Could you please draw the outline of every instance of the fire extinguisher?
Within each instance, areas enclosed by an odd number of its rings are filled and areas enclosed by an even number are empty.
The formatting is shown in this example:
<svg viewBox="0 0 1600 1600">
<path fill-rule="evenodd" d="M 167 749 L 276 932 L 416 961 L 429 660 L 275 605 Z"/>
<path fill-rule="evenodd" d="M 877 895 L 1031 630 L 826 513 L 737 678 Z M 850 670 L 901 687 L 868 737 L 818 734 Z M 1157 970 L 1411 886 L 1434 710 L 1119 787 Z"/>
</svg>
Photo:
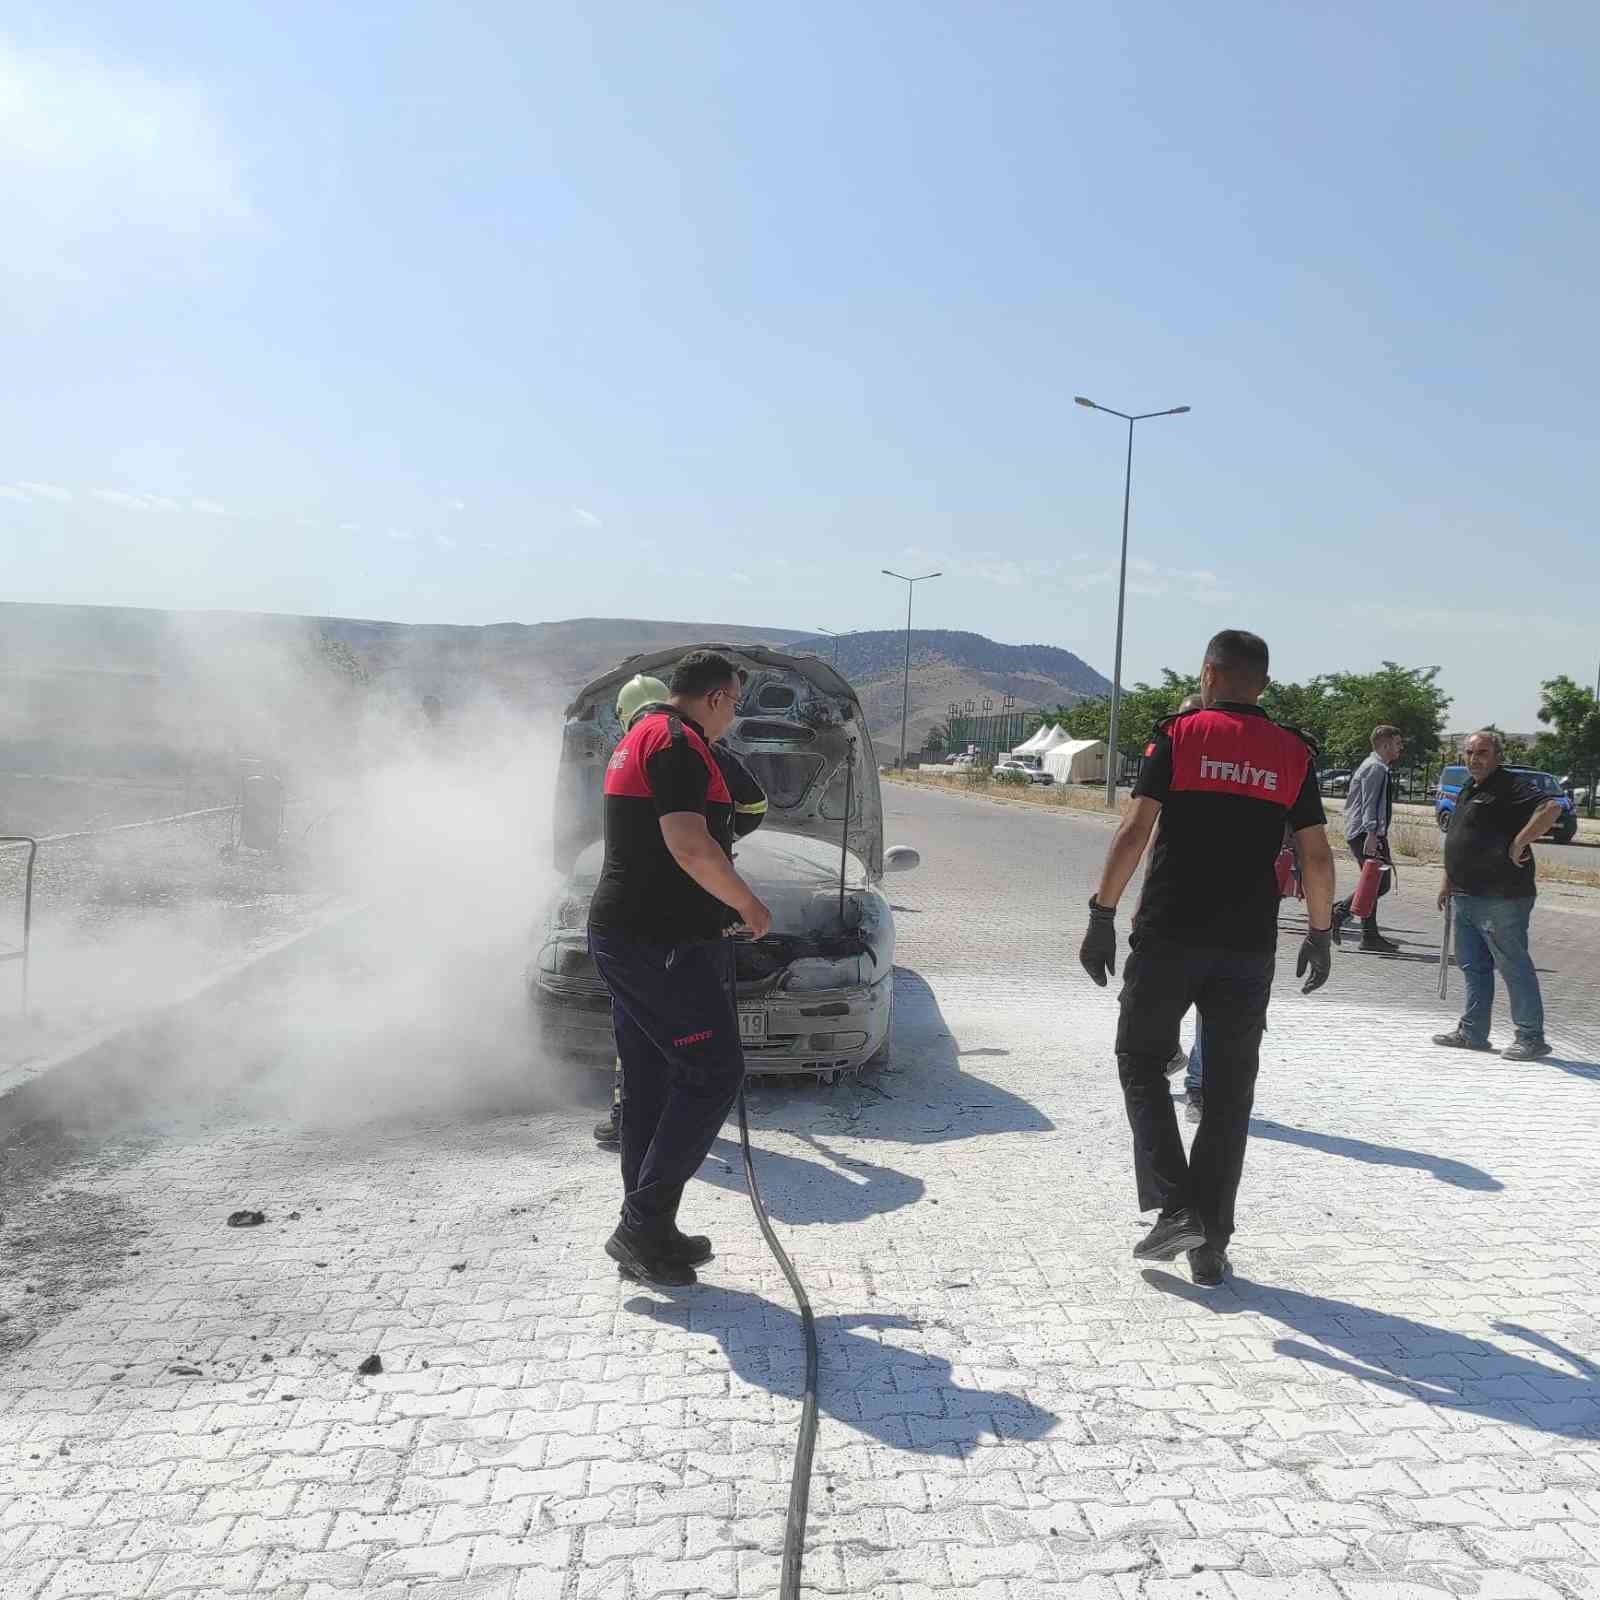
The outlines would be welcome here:
<svg viewBox="0 0 1600 1600">
<path fill-rule="evenodd" d="M 1286 827 L 1283 844 L 1275 862 L 1275 874 L 1280 899 L 1294 897 L 1303 899 L 1304 895 L 1297 850 L 1291 831 Z"/>
<path fill-rule="evenodd" d="M 1364 919 L 1374 914 L 1386 865 L 1376 853 L 1365 858 L 1356 890 L 1350 901 L 1350 913 L 1352 917 Z"/>
</svg>

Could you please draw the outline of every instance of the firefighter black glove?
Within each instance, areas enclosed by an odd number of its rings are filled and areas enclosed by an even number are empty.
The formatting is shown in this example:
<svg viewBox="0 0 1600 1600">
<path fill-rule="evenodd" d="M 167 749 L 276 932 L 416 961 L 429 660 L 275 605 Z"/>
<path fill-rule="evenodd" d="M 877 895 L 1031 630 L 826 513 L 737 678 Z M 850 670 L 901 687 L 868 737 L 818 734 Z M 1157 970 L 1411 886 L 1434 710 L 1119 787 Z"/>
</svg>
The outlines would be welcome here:
<svg viewBox="0 0 1600 1600">
<path fill-rule="evenodd" d="M 1115 909 L 1100 906 L 1092 896 L 1089 902 L 1089 922 L 1080 950 L 1080 963 L 1097 986 L 1106 987 L 1108 973 L 1115 973 L 1116 950 Z"/>
<path fill-rule="evenodd" d="M 1296 969 L 1297 978 L 1310 972 L 1301 992 L 1308 995 L 1319 988 L 1327 981 L 1331 971 L 1331 929 L 1309 929 L 1300 949 Z"/>
</svg>

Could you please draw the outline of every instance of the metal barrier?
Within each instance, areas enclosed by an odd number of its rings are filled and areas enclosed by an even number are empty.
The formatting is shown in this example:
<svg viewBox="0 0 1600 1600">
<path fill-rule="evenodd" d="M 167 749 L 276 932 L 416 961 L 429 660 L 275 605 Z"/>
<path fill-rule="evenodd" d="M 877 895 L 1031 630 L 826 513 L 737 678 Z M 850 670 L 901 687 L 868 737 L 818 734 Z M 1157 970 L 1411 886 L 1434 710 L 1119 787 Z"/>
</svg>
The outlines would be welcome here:
<svg viewBox="0 0 1600 1600">
<path fill-rule="evenodd" d="M 31 836 L 0 836 L 0 847 L 27 848 L 27 859 L 23 875 L 23 897 L 20 947 L 0 946 L 0 964 L 8 962 L 20 962 L 21 984 L 21 1012 L 26 1019 L 29 1009 L 29 972 L 34 868 L 39 842 Z"/>
</svg>

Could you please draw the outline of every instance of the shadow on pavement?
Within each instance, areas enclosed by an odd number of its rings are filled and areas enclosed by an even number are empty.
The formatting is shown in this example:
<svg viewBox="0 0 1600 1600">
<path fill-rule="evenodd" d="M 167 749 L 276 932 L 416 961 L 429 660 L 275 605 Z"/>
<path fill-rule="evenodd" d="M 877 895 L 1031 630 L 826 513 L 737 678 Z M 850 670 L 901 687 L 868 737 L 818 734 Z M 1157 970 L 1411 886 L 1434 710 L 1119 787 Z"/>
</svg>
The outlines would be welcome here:
<svg viewBox="0 0 1600 1600">
<path fill-rule="evenodd" d="M 962 1050 L 948 1028 L 933 990 L 917 972 L 895 967 L 895 1013 L 888 1066 L 842 1077 L 835 1086 L 778 1084 L 758 1078 L 749 1080 L 752 1129 L 771 1127 L 806 1138 L 825 1122 L 830 1134 L 911 1144 L 939 1143 L 983 1135 L 1051 1131 L 1055 1126 L 1032 1102 L 962 1070 Z M 1004 1054 L 994 1049 L 974 1049 L 972 1055 Z"/>
<path fill-rule="evenodd" d="M 1600 1081 L 1600 1064 L 1555 1056 L 1543 1058 L 1536 1064 L 1548 1067 L 1554 1067 L 1570 1075 L 1577 1076 L 1589 1081 Z"/>
<path fill-rule="evenodd" d="M 1050 1431 L 1058 1417 L 1018 1395 L 965 1388 L 953 1380 L 950 1361 L 883 1341 L 884 1332 L 921 1329 L 917 1319 L 892 1313 L 863 1312 L 816 1317 L 819 1361 L 818 1407 L 822 1413 L 891 1446 L 930 1455 L 963 1458 L 983 1439 L 1037 1440 Z M 664 1324 L 717 1339 L 737 1377 L 778 1397 L 798 1401 L 803 1394 L 804 1346 L 799 1314 L 760 1296 L 703 1282 L 689 1291 L 659 1290 L 660 1300 L 639 1295 L 624 1301 L 624 1309 Z"/>
<path fill-rule="evenodd" d="M 758 1134 L 752 1130 L 752 1152 L 763 1197 L 772 1219 L 793 1225 L 853 1223 L 916 1203 L 925 1191 L 923 1180 L 866 1161 L 835 1154 L 814 1136 L 800 1135 L 831 1165 L 761 1148 Z M 746 1191 L 742 1152 L 737 1140 L 719 1137 L 696 1176 L 716 1187 L 743 1195 Z"/>
<path fill-rule="evenodd" d="M 1503 1190 L 1504 1184 L 1480 1169 L 1465 1162 L 1399 1147 L 1385 1146 L 1354 1138 L 1319 1133 L 1264 1119 L 1251 1119 L 1250 1136 L 1300 1146 L 1375 1165 L 1411 1168 L 1428 1172 L 1441 1182 L 1460 1188 L 1488 1192 Z"/>
<path fill-rule="evenodd" d="M 1433 1406 L 1559 1435 L 1590 1436 L 1600 1421 L 1600 1386 L 1593 1365 L 1549 1340 L 1514 1325 L 1496 1324 L 1497 1328 L 1539 1345 L 1580 1369 L 1576 1374 L 1560 1371 L 1484 1340 L 1352 1303 L 1230 1276 L 1219 1289 L 1204 1289 L 1159 1270 L 1145 1269 L 1141 1275 L 1155 1289 L 1221 1316 L 1253 1313 L 1279 1322 L 1305 1338 L 1280 1338 L 1273 1343 L 1278 1353 Z"/>
</svg>

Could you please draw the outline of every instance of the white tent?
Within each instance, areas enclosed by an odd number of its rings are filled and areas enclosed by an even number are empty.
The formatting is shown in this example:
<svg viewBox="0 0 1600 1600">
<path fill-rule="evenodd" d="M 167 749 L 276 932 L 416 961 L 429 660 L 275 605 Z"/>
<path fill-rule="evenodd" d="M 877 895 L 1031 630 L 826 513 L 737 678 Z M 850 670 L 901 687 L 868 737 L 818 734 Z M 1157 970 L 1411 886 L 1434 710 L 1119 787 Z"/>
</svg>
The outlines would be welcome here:
<svg viewBox="0 0 1600 1600">
<path fill-rule="evenodd" d="M 1045 754 L 1070 742 L 1070 737 L 1060 726 L 1051 725 L 1044 741 L 1038 748 L 1038 753 Z"/>
<path fill-rule="evenodd" d="M 1034 754 L 1046 748 L 1046 741 L 1050 735 L 1059 733 L 1059 729 L 1049 724 L 1041 724 L 1034 734 L 1010 752 L 1011 755 Z"/>
<path fill-rule="evenodd" d="M 1057 783 L 1103 783 L 1106 775 L 1107 745 L 1102 740 L 1064 740 L 1051 748 L 1042 757 L 1043 767 Z"/>
</svg>

